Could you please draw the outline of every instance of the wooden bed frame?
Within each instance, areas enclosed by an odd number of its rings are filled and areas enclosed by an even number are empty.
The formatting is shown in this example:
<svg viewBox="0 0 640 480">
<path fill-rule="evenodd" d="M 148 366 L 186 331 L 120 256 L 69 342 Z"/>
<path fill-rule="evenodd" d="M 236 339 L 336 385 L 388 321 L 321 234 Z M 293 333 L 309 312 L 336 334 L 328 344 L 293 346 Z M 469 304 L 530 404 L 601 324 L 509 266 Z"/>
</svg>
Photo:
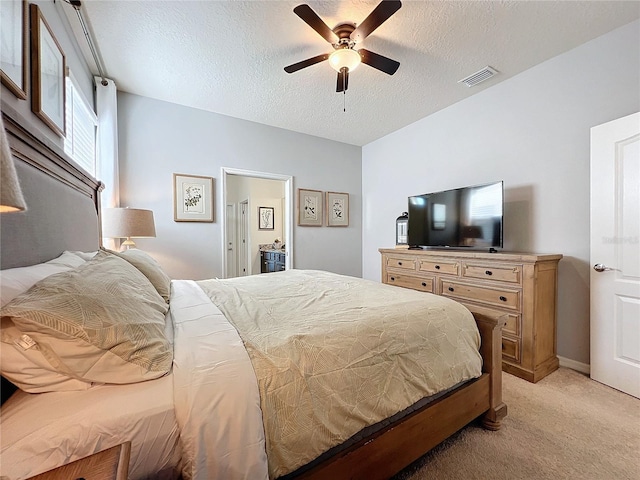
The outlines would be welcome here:
<svg viewBox="0 0 640 480">
<path fill-rule="evenodd" d="M 501 330 L 505 322 L 505 318 L 492 318 L 476 314 L 475 318 L 480 332 L 482 344 L 483 375 L 463 385 L 303 473 L 297 478 L 310 479 L 339 479 L 356 478 L 379 479 L 388 478 L 419 458 L 435 446 L 480 416 L 483 426 L 491 430 L 498 430 L 508 408 L 502 401 L 501 342 Z M 69 162 L 59 148 L 41 137 L 37 137 L 21 126 L 20 118 L 14 111 L 10 117 L 3 110 L 3 118 L 19 176 L 36 174 L 54 178 L 75 195 L 79 194 L 91 205 L 89 219 L 77 218 L 75 210 L 72 221 L 91 226 L 98 230 L 79 242 L 76 234 L 50 240 L 51 220 L 42 228 L 36 219 L 41 218 L 47 205 L 34 204 L 26 191 L 25 198 L 29 211 L 1 217 L 2 256 L 11 251 L 11 258 L 2 261 L 2 269 L 39 263 L 53 258 L 65 250 L 96 250 L 101 242 L 99 230 L 99 193 L 103 185 Z M 55 218 L 55 225 L 64 225 L 64 220 Z M 71 217 L 65 212 L 56 212 L 59 217 Z M 29 180 L 21 178 L 27 186 Z M 37 172 L 29 172 L 31 166 Z"/>
<path fill-rule="evenodd" d="M 481 355 L 483 359 L 483 376 L 466 383 L 442 397 L 383 429 L 301 475 L 298 478 L 319 480 L 324 479 L 387 479 L 413 462 L 450 436 L 480 416 L 483 427 L 489 430 L 498 430 L 501 426 L 501 421 L 506 415 L 508 409 L 502 401 L 502 335 L 501 331 L 507 318 L 492 318 L 478 314 L 474 314 L 481 337 Z"/>
</svg>

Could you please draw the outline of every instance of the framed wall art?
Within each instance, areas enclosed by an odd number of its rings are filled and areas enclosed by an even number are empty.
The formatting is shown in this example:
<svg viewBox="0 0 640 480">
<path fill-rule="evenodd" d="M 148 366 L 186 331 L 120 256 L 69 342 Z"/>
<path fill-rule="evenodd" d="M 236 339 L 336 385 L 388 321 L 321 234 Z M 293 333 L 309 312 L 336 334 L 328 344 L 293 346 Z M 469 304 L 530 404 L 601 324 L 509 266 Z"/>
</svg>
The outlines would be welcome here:
<svg viewBox="0 0 640 480">
<path fill-rule="evenodd" d="M 323 226 L 323 192 L 321 191 L 304 189 L 298 189 L 298 226 Z"/>
<path fill-rule="evenodd" d="M 173 173 L 174 193 L 174 221 L 179 222 L 213 222 L 214 203 L 213 194 L 213 178 L 209 177 L 192 175 L 178 174 Z"/>
<path fill-rule="evenodd" d="M 327 192 L 327 226 L 341 226 L 345 227 L 349 225 L 349 193 L 332 192 Z"/>
<path fill-rule="evenodd" d="M 66 61 L 64 53 L 37 5 L 31 3 L 30 7 L 31 25 L 31 63 L 32 111 L 59 136 L 65 136 L 65 79 Z"/>
<path fill-rule="evenodd" d="M 17 97 L 21 99 L 27 99 L 27 89 L 26 85 L 27 75 L 27 41 L 28 31 L 27 0 L 1 0 L 0 5 L 0 31 L 2 35 L 0 45 L 0 75 L 2 83 Z"/>
<path fill-rule="evenodd" d="M 258 217 L 259 227 L 258 225 L 259 230 L 274 230 L 274 207 L 258 207 Z"/>
</svg>

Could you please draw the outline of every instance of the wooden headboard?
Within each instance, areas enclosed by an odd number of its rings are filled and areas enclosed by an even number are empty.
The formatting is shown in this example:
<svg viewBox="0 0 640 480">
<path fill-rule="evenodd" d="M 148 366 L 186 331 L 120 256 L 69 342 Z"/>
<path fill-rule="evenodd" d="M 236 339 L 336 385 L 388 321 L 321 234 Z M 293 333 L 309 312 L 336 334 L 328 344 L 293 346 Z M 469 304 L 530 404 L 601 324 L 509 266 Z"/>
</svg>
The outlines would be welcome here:
<svg viewBox="0 0 640 480">
<path fill-rule="evenodd" d="M 65 250 L 95 251 L 101 245 L 100 224 L 100 192 L 104 186 L 81 169 L 70 162 L 60 148 L 44 139 L 38 138 L 22 126 L 17 113 L 8 113 L 3 110 L 2 114 L 9 143 L 27 207 L 26 212 L 3 214 L 0 218 L 0 269 L 5 269 L 36 264 L 55 258 Z"/>
</svg>

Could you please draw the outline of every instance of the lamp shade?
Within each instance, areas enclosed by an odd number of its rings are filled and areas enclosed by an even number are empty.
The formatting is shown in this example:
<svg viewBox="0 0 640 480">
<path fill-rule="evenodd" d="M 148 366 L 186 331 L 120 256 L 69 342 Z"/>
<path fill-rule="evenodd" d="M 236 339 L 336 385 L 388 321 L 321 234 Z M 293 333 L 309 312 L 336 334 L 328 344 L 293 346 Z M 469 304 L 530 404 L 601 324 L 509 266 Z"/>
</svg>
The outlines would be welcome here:
<svg viewBox="0 0 640 480">
<path fill-rule="evenodd" d="M 156 236 L 153 212 L 148 210 L 129 208 L 108 208 L 103 210 L 103 236 L 109 238 L 153 237 Z"/>
<path fill-rule="evenodd" d="M 361 58 L 359 53 L 352 49 L 348 48 L 341 48 L 337 50 L 330 54 L 329 61 L 330 65 L 338 72 L 340 72 L 342 68 L 346 67 L 350 72 L 354 70 L 361 62 Z"/>
<path fill-rule="evenodd" d="M 12 212 L 25 210 L 26 206 L 20 186 L 11 154 L 5 129 L 0 115 L 0 212 Z"/>
</svg>

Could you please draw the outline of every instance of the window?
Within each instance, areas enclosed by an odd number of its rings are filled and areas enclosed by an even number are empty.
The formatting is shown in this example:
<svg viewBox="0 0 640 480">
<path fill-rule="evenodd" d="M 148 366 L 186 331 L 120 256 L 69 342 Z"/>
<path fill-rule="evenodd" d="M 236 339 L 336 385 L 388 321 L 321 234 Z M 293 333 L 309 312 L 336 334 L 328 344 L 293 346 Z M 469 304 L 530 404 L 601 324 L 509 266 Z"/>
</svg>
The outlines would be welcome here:
<svg viewBox="0 0 640 480">
<path fill-rule="evenodd" d="M 502 216 L 502 198 L 503 192 L 501 183 L 497 183 L 492 185 L 476 189 L 473 189 L 470 199 L 470 207 L 471 217 L 476 219 L 498 217 Z"/>
<path fill-rule="evenodd" d="M 89 104 L 80 90 L 76 87 L 77 83 L 71 73 L 66 79 L 66 137 L 64 143 L 64 150 L 73 160 L 90 174 L 95 177 L 96 173 L 96 146 L 97 118 Z"/>
</svg>

